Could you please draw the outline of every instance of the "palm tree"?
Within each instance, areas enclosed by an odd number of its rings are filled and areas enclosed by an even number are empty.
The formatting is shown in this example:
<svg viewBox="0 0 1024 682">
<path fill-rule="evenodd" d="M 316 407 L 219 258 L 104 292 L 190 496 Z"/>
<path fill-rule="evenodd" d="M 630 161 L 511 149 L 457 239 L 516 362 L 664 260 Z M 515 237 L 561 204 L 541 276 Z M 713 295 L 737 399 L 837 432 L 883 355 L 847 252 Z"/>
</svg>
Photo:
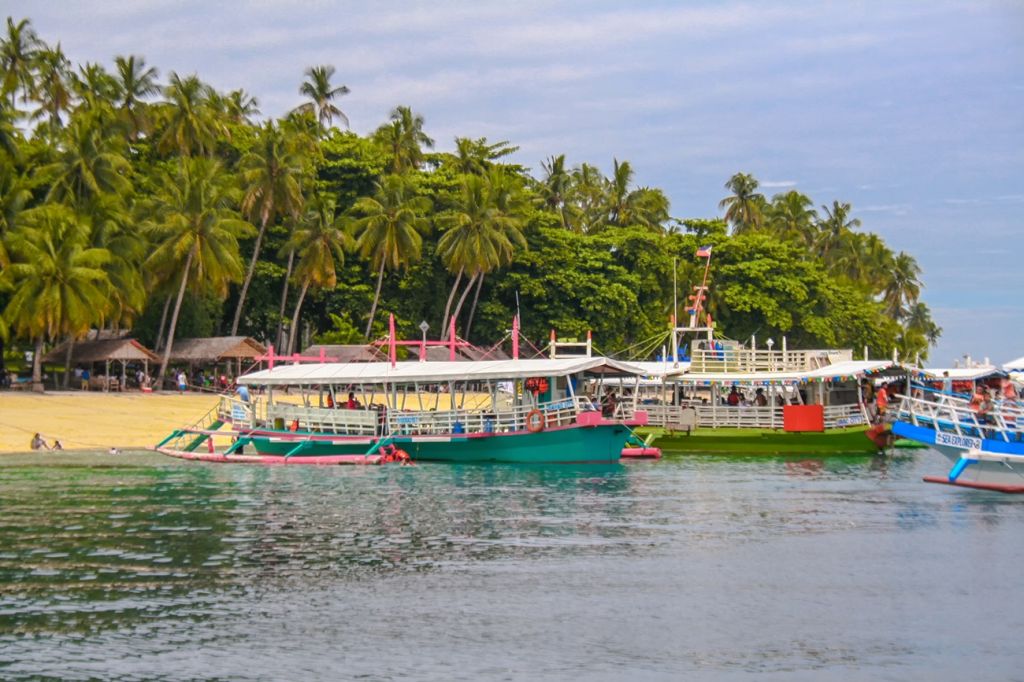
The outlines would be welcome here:
<svg viewBox="0 0 1024 682">
<path fill-rule="evenodd" d="M 118 74 L 118 93 L 117 106 L 120 114 L 129 128 L 129 138 L 136 141 L 140 135 L 150 132 L 152 122 L 148 112 L 148 106 L 145 100 L 159 93 L 160 88 L 156 81 L 158 74 L 156 67 L 147 67 L 144 58 L 133 55 L 128 57 L 116 56 L 115 61 Z"/>
<path fill-rule="evenodd" d="M 545 174 L 539 186 L 539 194 L 544 206 L 548 209 L 557 213 L 563 228 L 568 228 L 572 223 L 570 205 L 567 201 L 567 197 L 571 189 L 571 177 L 565 168 L 565 155 L 551 156 L 546 162 L 542 162 L 542 169 Z"/>
<path fill-rule="evenodd" d="M 41 361 L 43 342 L 65 336 L 71 340 L 82 337 L 92 325 L 102 323 L 109 306 L 110 283 L 104 268 L 110 257 L 105 249 L 89 248 L 86 234 L 70 209 L 58 204 L 49 204 L 24 212 L 20 227 L 11 233 L 9 241 L 13 261 L 0 275 L 5 285 L 11 287 L 13 292 L 3 315 L 5 321 L 21 335 L 34 341 L 33 378 L 34 390 L 42 391 Z"/>
<path fill-rule="evenodd" d="M 816 221 L 817 214 L 813 207 L 813 201 L 805 195 L 795 190 L 791 190 L 785 193 L 776 194 L 768 208 L 767 215 L 767 223 L 775 233 L 785 238 L 794 239 L 809 247 L 813 246 L 817 233 Z"/>
<path fill-rule="evenodd" d="M 882 293 L 882 301 L 887 314 L 895 319 L 901 319 L 906 316 L 908 308 L 917 302 L 920 295 L 921 285 L 920 279 L 921 269 L 913 256 L 901 251 L 895 257 L 887 269 L 881 274 L 885 284 Z"/>
<path fill-rule="evenodd" d="M 226 297 L 228 283 L 241 280 L 243 269 L 238 247 L 238 238 L 250 235 L 254 230 L 250 224 L 240 219 L 235 209 L 236 193 L 230 182 L 231 178 L 216 161 L 200 158 L 184 158 L 178 167 L 159 176 L 154 196 L 144 205 L 148 218 L 143 228 L 156 245 L 146 263 L 146 267 L 169 273 L 180 280 L 158 377 L 163 378 L 172 349 L 176 326 L 186 288 L 190 285 L 195 290 L 211 291 Z"/>
<path fill-rule="evenodd" d="M 493 166 L 493 162 L 517 152 L 519 147 L 511 144 L 506 140 L 490 144 L 485 137 L 475 139 L 460 137 L 456 137 L 456 166 L 459 173 L 483 175 Z"/>
<path fill-rule="evenodd" d="M 202 155 L 212 153 L 221 128 L 208 104 L 211 89 L 194 75 L 181 78 L 176 73 L 171 72 L 168 85 L 164 89 L 164 94 L 168 101 L 162 107 L 165 120 L 164 129 L 158 140 L 158 146 L 164 153 L 175 152 L 183 156 L 189 156 L 195 153 Z"/>
<path fill-rule="evenodd" d="M 730 190 L 734 194 L 719 201 L 719 209 L 725 209 L 725 219 L 732 224 L 734 234 L 740 234 L 758 228 L 762 225 L 765 200 L 763 195 L 755 191 L 760 184 L 751 174 L 737 173 L 725 184 L 725 188 Z"/>
<path fill-rule="evenodd" d="M 926 338 L 929 344 L 934 345 L 940 337 L 942 332 L 942 328 L 935 324 L 931 316 L 930 310 L 926 304 L 922 302 L 916 302 L 908 309 L 905 322 L 907 329 L 920 333 Z"/>
<path fill-rule="evenodd" d="M 6 243 L 5 238 L 12 230 L 16 223 L 18 216 L 31 198 L 28 180 L 18 172 L 13 160 L 0 154 L 0 270 L 9 263 L 9 255 L 5 247 Z"/>
<path fill-rule="evenodd" d="M 468 272 L 472 274 L 455 308 L 452 318 L 457 320 L 468 293 L 483 275 L 511 261 L 517 247 L 526 248 L 526 242 L 520 230 L 520 219 L 509 212 L 507 200 L 501 199 L 500 194 L 505 190 L 499 177 L 462 176 L 461 191 L 455 201 L 455 209 L 440 219 L 446 230 L 438 242 L 438 252 L 449 271 L 459 273 L 449 297 L 449 306 L 463 273 Z M 448 330 L 449 320 L 446 314 L 444 325 Z"/>
<path fill-rule="evenodd" d="M 571 190 L 566 201 L 572 204 L 572 213 L 576 218 L 577 222 L 575 231 L 587 233 L 603 227 L 607 214 L 607 199 L 609 182 L 595 166 L 584 163 L 572 171 Z"/>
<path fill-rule="evenodd" d="M 310 287 L 333 288 L 337 283 L 337 266 L 344 265 L 344 252 L 352 247 L 352 239 L 344 230 L 344 218 L 336 215 L 334 200 L 319 196 L 314 199 L 310 210 L 285 246 L 285 250 L 298 255 L 298 262 L 295 268 L 295 276 L 302 284 L 292 320 L 292 331 L 289 342 L 288 355 L 296 351 L 296 340 L 299 335 L 299 317 L 304 299 Z"/>
<path fill-rule="evenodd" d="M 44 45 L 38 38 L 28 19 L 23 19 L 16 23 L 8 15 L 6 38 L 0 41 L 0 68 L 3 74 L 1 86 L 3 94 L 9 94 L 12 109 L 16 106 L 16 91 L 20 85 L 23 92 L 23 99 L 27 100 L 32 89 L 32 76 L 36 55 Z"/>
<path fill-rule="evenodd" d="M 236 336 L 250 284 L 258 261 L 263 237 L 270 221 L 281 215 L 289 215 L 296 219 L 302 209 L 303 199 L 301 185 L 304 169 L 304 159 L 285 132 L 271 121 L 262 128 L 257 145 L 241 159 L 239 164 L 244 194 L 241 206 L 243 214 L 259 226 L 251 258 L 241 290 L 230 333 Z"/>
<path fill-rule="evenodd" d="M 30 120 L 41 120 L 45 118 L 45 122 L 51 134 L 55 134 L 63 124 L 61 116 L 70 110 L 73 96 L 69 88 L 70 70 L 70 62 L 63 53 L 59 42 L 56 48 L 41 50 L 36 54 L 37 76 L 33 86 L 32 97 L 40 106 L 30 116 Z"/>
<path fill-rule="evenodd" d="M 396 175 L 387 175 L 375 185 L 376 190 L 373 197 L 363 197 L 356 201 L 352 209 L 353 214 L 359 216 L 352 225 L 355 237 L 355 247 L 363 258 L 369 259 L 372 265 L 378 272 L 375 294 L 364 337 L 369 338 L 377 307 L 385 269 L 396 270 L 417 260 L 421 254 L 422 236 L 428 230 L 429 222 L 423 215 L 432 207 L 430 201 L 424 197 L 415 196 L 405 179 Z"/>
<path fill-rule="evenodd" d="M 379 127 L 375 133 L 375 139 L 386 147 L 392 156 L 391 173 L 400 174 L 410 170 L 419 168 L 424 159 L 423 148 L 432 149 L 435 141 L 423 132 L 424 120 L 423 115 L 416 114 L 407 106 L 398 106 L 391 113 L 390 122 Z"/>
<path fill-rule="evenodd" d="M 822 206 L 824 216 L 819 223 L 819 238 L 818 251 L 819 257 L 827 262 L 833 251 L 840 246 L 845 235 L 861 225 L 861 221 L 857 219 L 850 219 L 851 204 L 834 201 L 832 207 Z"/>
<path fill-rule="evenodd" d="M 350 92 L 349 88 L 344 85 L 333 87 L 330 82 L 335 72 L 335 67 L 328 65 L 323 65 L 307 68 L 304 73 L 309 80 L 303 82 L 298 92 L 312 100 L 297 107 L 294 111 L 301 113 L 314 113 L 322 128 L 327 129 L 331 126 L 335 117 L 341 119 L 348 128 L 350 119 L 334 104 L 334 99 Z"/>
<path fill-rule="evenodd" d="M 131 168 L 126 159 L 115 150 L 110 140 L 103 137 L 101 132 L 91 121 L 76 117 L 69 125 L 63 136 L 63 148 L 59 153 L 56 161 L 39 169 L 39 174 L 49 179 L 51 184 L 47 197 L 48 201 L 83 202 L 93 199 L 102 194 L 122 194 L 130 190 L 131 184 L 128 178 Z"/>
</svg>

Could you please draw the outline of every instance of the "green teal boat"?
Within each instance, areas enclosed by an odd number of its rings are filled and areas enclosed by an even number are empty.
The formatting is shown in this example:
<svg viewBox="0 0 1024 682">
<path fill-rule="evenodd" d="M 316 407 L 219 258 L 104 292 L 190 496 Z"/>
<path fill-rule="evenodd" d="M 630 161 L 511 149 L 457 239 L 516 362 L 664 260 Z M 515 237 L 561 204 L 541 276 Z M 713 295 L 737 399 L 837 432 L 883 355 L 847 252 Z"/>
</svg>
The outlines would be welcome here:
<svg viewBox="0 0 1024 682">
<path fill-rule="evenodd" d="M 157 446 L 158 451 L 176 457 L 203 461 L 279 464 L 377 464 L 412 461 L 540 463 L 608 463 L 636 450 L 634 428 L 647 424 L 642 409 L 625 415 L 605 415 L 584 395 L 578 395 L 575 389 L 596 377 L 640 380 L 641 369 L 606 358 L 581 356 L 571 358 L 458 361 L 290 364 L 273 367 L 238 378 L 246 395 L 222 398 L 218 407 L 197 424 L 174 433 Z M 646 448 L 648 456 L 658 449 Z"/>
</svg>

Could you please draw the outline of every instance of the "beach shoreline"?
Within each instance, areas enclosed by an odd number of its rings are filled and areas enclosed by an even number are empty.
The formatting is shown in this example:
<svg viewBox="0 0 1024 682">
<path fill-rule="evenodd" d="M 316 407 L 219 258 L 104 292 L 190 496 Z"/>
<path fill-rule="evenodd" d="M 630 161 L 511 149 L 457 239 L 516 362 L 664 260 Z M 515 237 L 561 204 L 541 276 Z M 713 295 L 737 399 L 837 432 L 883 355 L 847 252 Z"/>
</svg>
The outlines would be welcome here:
<svg viewBox="0 0 1024 682">
<path fill-rule="evenodd" d="M 51 391 L 44 393 L 0 392 L 0 455 L 31 453 L 30 444 L 33 434 L 38 433 L 52 446 L 55 440 L 60 440 L 64 449 L 70 451 L 121 449 L 150 449 L 175 429 L 193 423 L 217 404 L 219 396 L 211 393 L 194 393 L 160 392 L 148 394 L 136 392 L 111 393 L 76 391 Z"/>
</svg>

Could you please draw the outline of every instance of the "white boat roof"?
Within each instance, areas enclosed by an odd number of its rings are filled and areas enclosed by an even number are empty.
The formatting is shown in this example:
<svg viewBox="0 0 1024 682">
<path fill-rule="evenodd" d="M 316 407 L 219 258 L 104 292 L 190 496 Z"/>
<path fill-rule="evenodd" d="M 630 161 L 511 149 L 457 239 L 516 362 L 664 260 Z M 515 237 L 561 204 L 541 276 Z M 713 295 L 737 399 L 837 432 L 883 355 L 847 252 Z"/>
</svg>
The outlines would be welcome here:
<svg viewBox="0 0 1024 682">
<path fill-rule="evenodd" d="M 455 381 L 513 380 L 534 377 L 567 376 L 584 372 L 593 374 L 643 376 L 643 370 L 630 364 L 603 357 L 582 357 L 578 358 L 460 361 L 404 361 L 392 366 L 390 362 L 298 364 L 282 365 L 244 375 L 238 378 L 238 383 L 245 385 L 288 385 L 422 383 L 435 383 Z"/>
<path fill-rule="evenodd" d="M 688 371 L 691 365 L 690 361 L 679 361 L 677 365 L 670 361 L 632 361 L 628 363 L 632 366 L 639 368 L 643 371 L 645 377 L 656 378 L 662 378 L 668 375 L 672 375 Z"/>
<path fill-rule="evenodd" d="M 1024 356 L 1003 364 L 1003 369 L 1008 372 L 1014 372 L 1019 373 L 1024 372 Z"/>
<path fill-rule="evenodd" d="M 998 376 L 1005 376 L 1006 372 L 994 366 L 989 365 L 985 366 L 964 368 L 959 367 L 951 368 L 926 368 L 918 371 L 918 374 L 929 380 L 940 380 L 944 379 L 944 373 L 948 371 L 950 380 L 961 381 L 971 381 Z"/>
<path fill-rule="evenodd" d="M 806 383 L 817 380 L 854 380 L 895 367 L 900 366 L 890 361 L 851 361 L 838 362 L 821 368 L 800 372 L 795 371 L 783 372 L 748 372 L 688 373 L 674 376 L 673 379 L 683 384 L 700 385 L 733 385 L 750 384 L 754 385 Z"/>
</svg>

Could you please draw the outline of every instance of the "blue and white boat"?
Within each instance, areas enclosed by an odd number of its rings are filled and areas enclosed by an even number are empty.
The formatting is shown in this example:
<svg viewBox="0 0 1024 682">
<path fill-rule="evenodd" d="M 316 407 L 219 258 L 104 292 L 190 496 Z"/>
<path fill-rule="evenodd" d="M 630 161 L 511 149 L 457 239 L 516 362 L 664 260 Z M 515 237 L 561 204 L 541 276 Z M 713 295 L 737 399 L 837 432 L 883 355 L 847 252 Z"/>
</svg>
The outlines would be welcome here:
<svg viewBox="0 0 1024 682">
<path fill-rule="evenodd" d="M 892 429 L 895 435 L 925 443 L 947 457 L 952 464 L 947 476 L 926 476 L 924 481 L 1010 493 L 1024 493 L 1024 409 L 1019 401 L 1010 399 L 997 400 L 988 415 L 980 416 L 967 399 L 939 394 L 935 399 L 902 397 L 895 415 L 897 420 Z"/>
</svg>

